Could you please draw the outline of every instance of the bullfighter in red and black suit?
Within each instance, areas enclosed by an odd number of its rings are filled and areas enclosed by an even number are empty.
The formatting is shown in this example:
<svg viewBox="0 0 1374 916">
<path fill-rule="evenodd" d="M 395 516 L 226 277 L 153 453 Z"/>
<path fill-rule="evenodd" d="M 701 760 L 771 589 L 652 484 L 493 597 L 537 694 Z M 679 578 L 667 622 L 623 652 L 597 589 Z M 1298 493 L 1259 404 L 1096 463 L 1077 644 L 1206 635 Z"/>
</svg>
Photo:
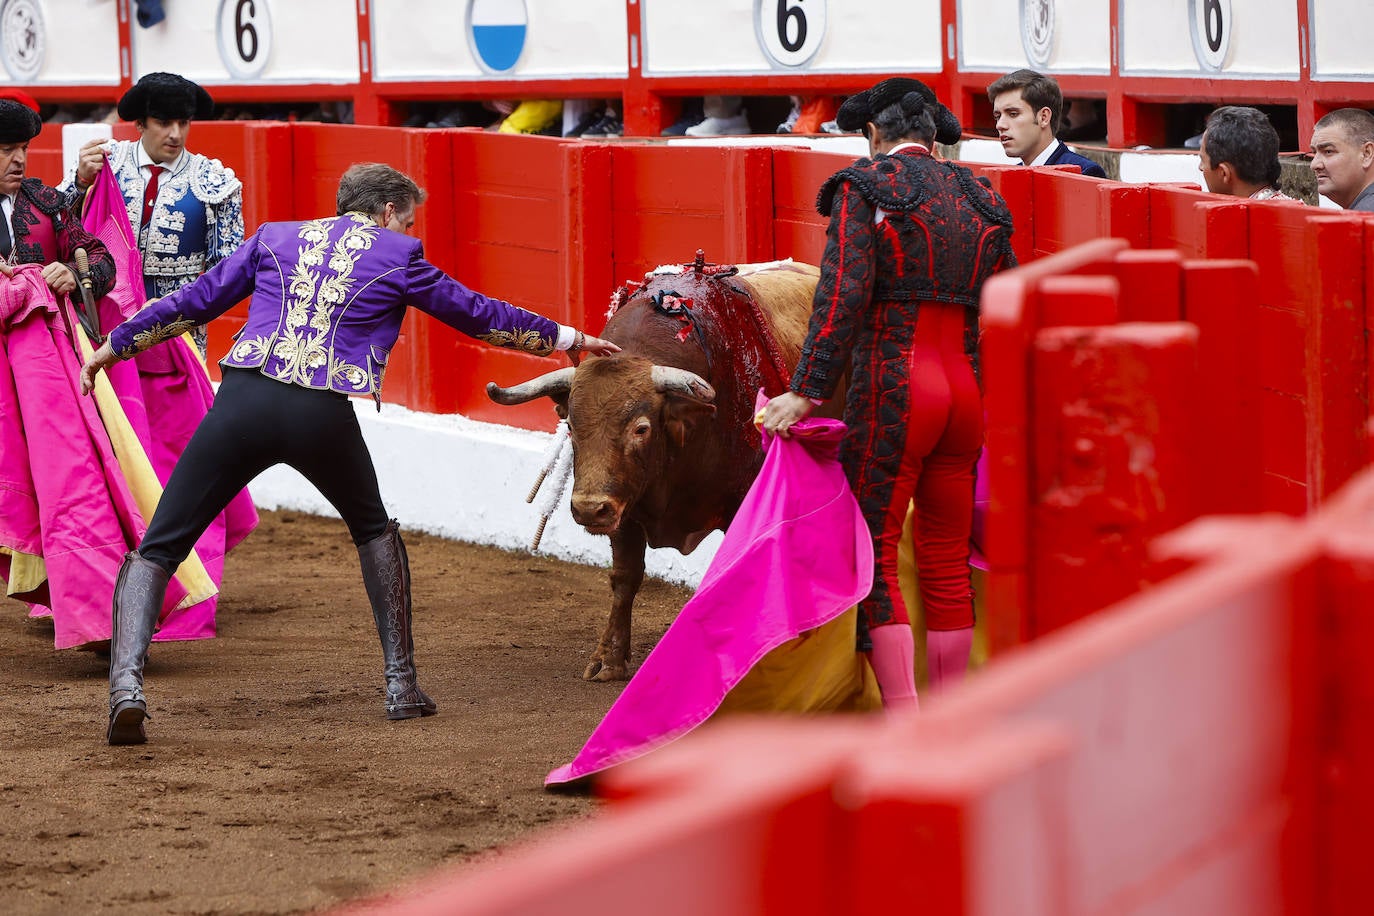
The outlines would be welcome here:
<svg viewBox="0 0 1374 916">
<path fill-rule="evenodd" d="M 873 535 L 876 567 L 873 590 L 860 605 L 860 646 L 871 640 L 873 666 L 887 706 L 915 705 L 914 643 L 898 580 L 898 545 L 910 501 L 916 500 L 916 556 L 926 622 L 932 683 L 955 678 L 966 667 L 974 620 L 969 562 L 975 466 L 983 444 L 983 412 L 976 365 L 980 290 L 988 276 L 1015 263 L 1010 244 L 1012 219 L 1003 201 L 964 167 L 931 156 L 932 141 L 952 142 L 960 136 L 959 123 L 924 84 L 911 79 L 888 79 L 847 101 L 838 118 L 843 129 L 865 131 L 873 156 L 835 174 L 821 189 L 817 208 L 831 219 L 808 336 L 788 392 L 772 400 L 764 412 L 763 427 L 780 435 L 834 391 L 848 363 L 852 374 L 844 415 L 849 430 L 840 456 Z"/>
<path fill-rule="evenodd" d="M 35 178 L 25 178 L 29 142 L 40 133 L 42 124 L 37 112 L 20 102 L 0 97 L 0 272 L 11 275 L 14 264 L 43 264 L 42 277 L 54 294 L 71 295 L 78 286 L 73 254 L 78 247 L 87 251 L 94 295 L 98 297 L 106 294 L 113 284 L 115 276 L 114 264 L 102 242 L 85 231 L 78 221 L 68 213 L 61 195 Z"/>
</svg>

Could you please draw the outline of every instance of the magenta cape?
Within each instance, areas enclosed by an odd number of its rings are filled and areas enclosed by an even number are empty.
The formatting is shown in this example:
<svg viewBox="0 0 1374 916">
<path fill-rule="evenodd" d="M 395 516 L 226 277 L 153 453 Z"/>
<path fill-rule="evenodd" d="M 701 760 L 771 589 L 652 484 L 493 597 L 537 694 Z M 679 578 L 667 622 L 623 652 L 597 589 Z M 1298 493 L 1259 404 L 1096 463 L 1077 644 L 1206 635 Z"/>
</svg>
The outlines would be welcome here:
<svg viewBox="0 0 1374 916">
<path fill-rule="evenodd" d="M 56 301 L 42 279 L 39 265 L 22 265 L 11 279 L 0 277 L 0 549 L 0 575 L 9 583 L 11 595 L 30 604 L 38 615 L 54 609 L 55 646 L 64 648 L 110 638 L 110 602 L 116 574 L 126 552 L 137 544 L 145 527 L 119 466 L 94 401 L 79 394 L 79 365 L 68 328 L 75 326 L 67 303 Z M 165 612 L 185 598 L 185 591 L 174 581 L 170 587 Z M 45 571 L 36 571 L 31 562 L 32 558 L 40 558 Z"/>
<path fill-rule="evenodd" d="M 631 680 L 573 761 L 549 773 L 545 785 L 568 783 L 646 753 L 684 735 L 710 717 L 756 663 L 784 643 L 838 618 L 870 592 L 874 567 L 870 535 L 836 456 L 845 425 L 837 420 L 814 419 L 796 424 L 793 439 L 765 440 L 766 460 L 694 595 Z M 841 650 L 854 659 L 853 631 Z"/>
<path fill-rule="evenodd" d="M 189 340 L 172 340 L 131 360 L 113 365 L 107 373 L 135 435 L 148 456 L 159 484 L 165 485 L 176 462 L 213 402 L 213 391 L 204 366 Z M 86 229 L 105 243 L 118 269 L 115 287 L 100 303 L 101 329 L 111 329 L 136 313 L 146 298 L 142 262 L 122 195 L 107 163 L 86 195 L 83 219 Z M 258 517 L 246 488 L 213 520 L 194 548 L 209 578 L 216 588 L 222 579 L 224 556 L 256 527 Z M 217 594 L 195 604 L 172 611 L 164 617 L 154 638 L 158 641 L 213 637 Z"/>
</svg>

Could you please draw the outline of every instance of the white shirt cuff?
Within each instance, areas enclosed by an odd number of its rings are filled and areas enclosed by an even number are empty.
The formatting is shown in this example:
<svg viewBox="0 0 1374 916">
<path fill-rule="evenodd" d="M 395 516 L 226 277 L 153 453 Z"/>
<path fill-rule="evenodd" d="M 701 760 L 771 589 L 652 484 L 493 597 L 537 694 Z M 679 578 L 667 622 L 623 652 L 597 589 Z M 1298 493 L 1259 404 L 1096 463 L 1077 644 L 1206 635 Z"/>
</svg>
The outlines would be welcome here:
<svg viewBox="0 0 1374 916">
<path fill-rule="evenodd" d="M 576 335 L 576 328 L 569 326 L 559 325 L 559 334 L 555 345 L 555 349 L 561 351 L 565 351 L 569 349 L 575 341 Z"/>
</svg>

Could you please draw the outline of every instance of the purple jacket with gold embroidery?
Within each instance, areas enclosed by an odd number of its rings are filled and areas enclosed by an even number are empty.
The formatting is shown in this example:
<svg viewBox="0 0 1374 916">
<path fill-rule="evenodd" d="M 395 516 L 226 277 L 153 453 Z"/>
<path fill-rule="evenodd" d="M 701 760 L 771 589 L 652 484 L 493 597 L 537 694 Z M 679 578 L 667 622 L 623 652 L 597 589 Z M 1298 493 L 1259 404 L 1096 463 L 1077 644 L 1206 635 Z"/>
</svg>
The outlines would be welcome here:
<svg viewBox="0 0 1374 916">
<path fill-rule="evenodd" d="M 554 321 L 468 289 L 425 260 L 420 241 L 383 228 L 359 213 L 302 222 L 264 224 L 246 243 L 191 284 L 149 306 L 111 332 L 109 341 L 116 355 L 123 359 L 218 316 L 251 293 L 247 321 L 221 366 L 254 369 L 285 383 L 355 395 L 370 394 L 378 398 L 389 352 L 396 341 L 407 305 L 416 307 L 468 335 L 492 344 L 544 355 L 553 352 L 560 328 Z"/>
</svg>

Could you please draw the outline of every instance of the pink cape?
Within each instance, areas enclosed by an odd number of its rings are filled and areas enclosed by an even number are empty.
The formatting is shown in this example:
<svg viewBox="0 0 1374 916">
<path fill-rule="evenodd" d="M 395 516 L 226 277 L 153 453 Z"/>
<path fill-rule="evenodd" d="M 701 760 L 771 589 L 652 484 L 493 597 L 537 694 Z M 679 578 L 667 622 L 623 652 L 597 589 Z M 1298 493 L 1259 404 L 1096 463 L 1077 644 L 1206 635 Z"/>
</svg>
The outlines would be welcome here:
<svg viewBox="0 0 1374 916">
<path fill-rule="evenodd" d="M 159 482 L 165 486 L 174 465 L 213 402 L 213 389 L 197 353 L 183 340 L 175 340 L 112 367 L 107 373 L 132 427 L 149 458 Z M 102 331 L 106 332 L 137 312 L 146 298 L 142 263 L 121 192 L 107 163 L 86 195 L 83 222 L 86 229 L 104 242 L 117 266 L 117 284 L 99 304 Z M 216 586 L 221 582 L 225 555 L 256 527 L 258 516 L 246 488 L 214 519 L 195 545 L 195 551 Z M 193 605 L 170 612 L 163 619 L 154 641 L 213 637 L 217 595 Z"/>
<path fill-rule="evenodd" d="M 793 426 L 793 439 L 765 439 L 766 460 L 694 595 L 631 680 L 573 761 L 550 772 L 546 786 L 570 782 L 647 753 L 684 735 L 713 715 L 732 688 L 769 652 L 804 633 L 836 619 L 870 592 L 874 567 L 870 535 L 836 456 L 846 426 L 837 420 L 810 419 Z"/>
<path fill-rule="evenodd" d="M 68 329 L 76 325 L 68 303 L 55 301 L 37 265 L 21 265 L 11 280 L 0 277 L 0 444 L 0 547 L 43 559 L 47 578 L 13 596 L 30 604 L 38 615 L 61 609 L 54 617 L 55 643 L 59 649 L 110 638 L 110 601 L 117 572 L 126 552 L 138 544 L 145 526 L 117 462 L 94 401 L 79 394 L 79 365 Z M 177 606 L 186 593 L 174 579 L 163 610 Z M 0 553 L 0 576 L 11 583 L 15 556 Z"/>
</svg>

